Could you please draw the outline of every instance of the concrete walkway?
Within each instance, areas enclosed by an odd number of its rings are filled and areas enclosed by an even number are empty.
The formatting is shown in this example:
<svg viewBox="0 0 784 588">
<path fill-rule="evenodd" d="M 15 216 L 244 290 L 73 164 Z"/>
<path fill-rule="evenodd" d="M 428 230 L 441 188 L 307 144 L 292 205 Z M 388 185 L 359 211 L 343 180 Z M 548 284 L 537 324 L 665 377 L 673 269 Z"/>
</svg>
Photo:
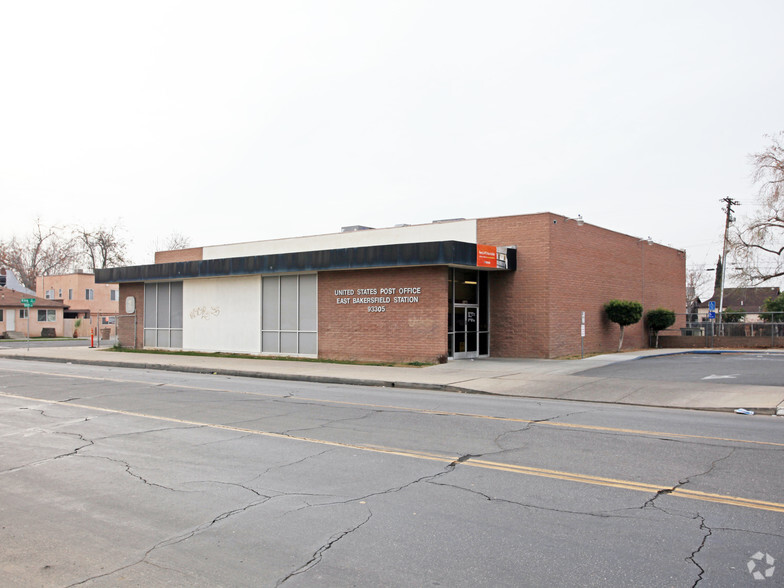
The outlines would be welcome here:
<svg viewBox="0 0 784 588">
<path fill-rule="evenodd" d="M 445 364 L 426 367 L 387 367 L 294 361 L 115 352 L 108 349 L 92 349 L 88 347 L 40 347 L 28 349 L 20 346 L 0 349 L 0 358 L 38 360 L 67 363 L 163 370 L 316 382 L 425 389 L 524 397 L 585 401 L 659 407 L 728 411 L 743 408 L 762 414 L 784 413 L 784 386 L 719 385 L 707 382 L 668 382 L 579 376 L 575 373 L 621 361 L 628 361 L 647 356 L 687 352 L 691 350 L 648 350 L 590 357 L 582 360 L 486 359 L 451 361 Z"/>
</svg>

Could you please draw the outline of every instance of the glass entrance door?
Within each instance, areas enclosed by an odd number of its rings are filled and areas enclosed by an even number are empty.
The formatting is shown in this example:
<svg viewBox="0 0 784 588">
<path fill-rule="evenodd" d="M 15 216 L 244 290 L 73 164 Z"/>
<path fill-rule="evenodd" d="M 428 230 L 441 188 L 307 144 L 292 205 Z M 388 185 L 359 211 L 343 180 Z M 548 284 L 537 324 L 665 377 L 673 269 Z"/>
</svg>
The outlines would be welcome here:
<svg viewBox="0 0 784 588">
<path fill-rule="evenodd" d="M 456 305 L 454 307 L 454 353 L 453 358 L 460 359 L 479 357 L 479 305 Z"/>
</svg>

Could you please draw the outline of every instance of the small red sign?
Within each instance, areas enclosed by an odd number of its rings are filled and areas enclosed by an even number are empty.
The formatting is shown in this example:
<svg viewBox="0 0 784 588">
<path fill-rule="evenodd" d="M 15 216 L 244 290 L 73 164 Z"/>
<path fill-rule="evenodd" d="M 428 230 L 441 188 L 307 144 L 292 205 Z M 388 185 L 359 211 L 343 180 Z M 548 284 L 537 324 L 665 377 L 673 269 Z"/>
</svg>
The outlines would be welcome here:
<svg viewBox="0 0 784 588">
<path fill-rule="evenodd" d="M 497 247 L 477 244 L 477 267 L 493 268 L 497 268 Z"/>
</svg>

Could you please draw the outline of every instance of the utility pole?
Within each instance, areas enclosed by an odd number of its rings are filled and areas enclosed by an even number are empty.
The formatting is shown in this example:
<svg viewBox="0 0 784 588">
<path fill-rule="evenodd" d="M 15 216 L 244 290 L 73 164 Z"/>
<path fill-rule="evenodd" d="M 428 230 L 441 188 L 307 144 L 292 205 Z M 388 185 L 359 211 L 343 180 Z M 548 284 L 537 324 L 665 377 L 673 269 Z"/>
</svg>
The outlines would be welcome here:
<svg viewBox="0 0 784 588">
<path fill-rule="evenodd" d="M 724 202 L 726 206 L 722 209 L 726 214 L 722 261 L 722 270 L 720 291 L 719 312 L 719 323 L 721 324 L 722 320 L 723 304 L 725 277 L 728 269 L 726 257 L 728 246 L 728 233 L 730 224 L 736 219 L 732 216 L 733 211 L 732 206 L 737 206 L 741 203 L 729 197 L 725 197 L 719 201 Z"/>
</svg>

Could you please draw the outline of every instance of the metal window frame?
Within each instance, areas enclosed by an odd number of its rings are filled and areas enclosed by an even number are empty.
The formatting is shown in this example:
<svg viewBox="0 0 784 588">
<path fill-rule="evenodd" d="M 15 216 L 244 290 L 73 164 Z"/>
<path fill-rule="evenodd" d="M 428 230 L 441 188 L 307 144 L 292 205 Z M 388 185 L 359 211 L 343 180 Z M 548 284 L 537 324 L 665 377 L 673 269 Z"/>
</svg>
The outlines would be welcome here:
<svg viewBox="0 0 784 588">
<path fill-rule="evenodd" d="M 259 323 L 260 333 L 259 348 L 261 355 L 281 356 L 318 357 L 318 273 L 314 272 L 292 274 L 280 274 L 260 276 Z M 316 330 L 301 330 L 300 313 L 301 287 L 301 277 L 310 275 L 316 276 L 315 289 L 316 319 Z M 282 323 L 281 277 L 296 277 L 296 296 L 295 303 L 296 329 L 281 329 Z M 277 329 L 267 329 L 263 328 L 264 312 L 264 288 L 263 279 L 275 278 L 277 287 Z M 300 349 L 300 334 L 316 334 L 316 348 L 315 353 L 302 353 Z M 281 352 L 281 337 L 282 333 L 291 333 L 296 335 L 296 352 Z M 278 351 L 264 351 L 264 333 L 276 334 Z"/>
<path fill-rule="evenodd" d="M 171 304 L 172 290 L 171 285 L 175 283 L 183 283 L 176 281 L 166 281 L 164 282 L 151 282 L 145 283 L 144 292 L 144 308 L 145 320 L 149 315 L 150 310 L 154 310 L 154 315 L 151 320 L 155 327 L 147 327 L 143 325 L 143 334 L 142 343 L 144 347 L 156 349 L 183 349 L 182 345 L 176 347 L 171 345 L 173 332 L 183 332 L 183 327 L 175 328 L 172 327 L 171 314 L 172 305 Z M 159 286 L 165 284 L 169 286 L 168 291 L 169 327 L 158 327 L 158 306 L 157 301 Z M 147 347 L 144 343 L 146 332 L 154 332 L 155 340 L 155 345 Z M 166 330 L 168 336 L 169 346 L 164 346 L 159 345 L 159 333 Z M 154 294 L 152 296 L 156 302 L 151 305 L 149 303 L 147 286 L 154 286 Z"/>
</svg>

